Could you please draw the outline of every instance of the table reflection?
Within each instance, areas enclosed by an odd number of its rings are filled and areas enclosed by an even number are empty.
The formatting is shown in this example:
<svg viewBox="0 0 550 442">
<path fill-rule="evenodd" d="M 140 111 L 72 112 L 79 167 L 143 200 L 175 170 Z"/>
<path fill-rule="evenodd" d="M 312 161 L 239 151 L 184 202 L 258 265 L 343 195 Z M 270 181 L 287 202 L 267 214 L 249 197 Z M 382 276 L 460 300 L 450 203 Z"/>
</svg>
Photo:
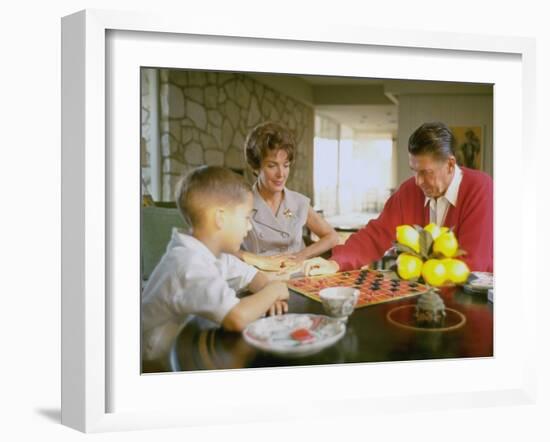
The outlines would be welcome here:
<svg viewBox="0 0 550 442">
<path fill-rule="evenodd" d="M 143 372 L 206 370 L 334 364 L 369 362 L 402 361 L 433 359 L 493 357 L 493 307 L 485 295 L 464 293 L 460 288 L 445 288 L 440 291 L 446 306 L 464 315 L 465 323 L 459 328 L 446 331 L 429 331 L 410 330 L 391 323 L 387 318 L 388 312 L 397 307 L 416 304 L 416 297 L 356 309 L 349 318 L 346 333 L 340 341 L 316 354 L 297 358 L 282 357 L 258 350 L 246 343 L 241 334 L 228 332 L 209 321 L 196 317 L 185 326 L 178 336 L 169 356 L 165 361 L 154 366 L 143 366 Z M 323 314 L 322 304 L 291 291 L 289 302 L 289 312 Z"/>
</svg>

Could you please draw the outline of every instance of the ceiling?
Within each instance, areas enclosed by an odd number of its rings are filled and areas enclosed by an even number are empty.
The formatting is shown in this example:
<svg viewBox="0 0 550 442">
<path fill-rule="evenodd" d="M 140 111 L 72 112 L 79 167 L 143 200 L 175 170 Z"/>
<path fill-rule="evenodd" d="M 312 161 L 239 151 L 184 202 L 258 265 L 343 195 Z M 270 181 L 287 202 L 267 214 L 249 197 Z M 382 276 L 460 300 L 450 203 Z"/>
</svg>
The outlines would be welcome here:
<svg viewBox="0 0 550 442">
<path fill-rule="evenodd" d="M 308 83 L 312 85 L 381 85 L 388 81 L 384 79 L 364 78 L 356 77 L 333 77 L 317 75 L 295 75 L 295 77 L 299 78 Z"/>
<path fill-rule="evenodd" d="M 397 105 L 392 103 L 390 104 L 355 104 L 351 105 L 321 104 L 315 105 L 315 109 L 318 114 L 336 121 L 341 124 L 349 127 L 357 132 L 375 133 L 396 134 L 397 130 Z M 345 77 L 332 77 L 308 75 L 296 76 L 314 87 L 331 86 L 329 87 L 340 86 L 348 87 L 353 86 L 382 86 L 388 82 L 388 80 L 380 79 Z M 387 103 L 391 103 L 388 98 Z"/>
<path fill-rule="evenodd" d="M 341 124 L 349 127 L 357 132 L 380 133 L 388 133 L 395 134 L 397 131 L 397 105 L 392 104 L 390 105 L 323 105 L 315 106 L 316 113 L 339 122 Z"/>
<path fill-rule="evenodd" d="M 398 126 L 398 104 L 400 96 L 420 94 L 424 95 L 445 94 L 450 95 L 493 94 L 493 84 L 398 79 L 386 79 L 309 75 L 264 74 L 251 74 L 255 79 L 304 103 L 315 108 L 315 112 L 365 135 L 376 134 L 389 134 L 396 137 Z"/>
<path fill-rule="evenodd" d="M 396 136 L 398 123 L 398 102 L 400 94 L 493 94 L 492 84 L 483 84 L 437 81 L 415 80 L 383 79 L 347 77 L 335 77 L 308 75 L 295 75 L 298 79 L 310 85 L 315 99 L 313 104 L 317 113 L 321 115 L 332 119 L 359 132 L 374 133 L 390 133 Z"/>
</svg>

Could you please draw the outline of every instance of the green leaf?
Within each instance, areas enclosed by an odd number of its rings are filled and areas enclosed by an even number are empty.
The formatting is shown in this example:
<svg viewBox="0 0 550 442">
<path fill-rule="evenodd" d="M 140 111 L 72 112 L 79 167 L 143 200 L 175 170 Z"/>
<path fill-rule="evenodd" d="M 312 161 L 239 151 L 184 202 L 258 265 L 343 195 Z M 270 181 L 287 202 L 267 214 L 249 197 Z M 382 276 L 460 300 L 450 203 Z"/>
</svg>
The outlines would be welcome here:
<svg viewBox="0 0 550 442">
<path fill-rule="evenodd" d="M 384 256 L 396 257 L 398 253 L 397 247 L 397 243 L 395 241 L 392 246 L 385 252 Z"/>
<path fill-rule="evenodd" d="M 454 256 L 453 256 L 454 258 L 467 255 L 468 254 L 465 250 L 461 249 L 458 249 Z"/>
<path fill-rule="evenodd" d="M 402 244 L 398 243 L 396 243 L 396 246 L 395 246 L 398 253 L 408 253 L 417 257 L 422 258 L 422 256 L 414 250 L 411 248 Z"/>
<path fill-rule="evenodd" d="M 419 235 L 420 253 L 423 258 L 426 259 L 428 258 L 431 252 L 432 247 L 433 243 L 433 238 L 431 234 L 427 231 L 426 230 L 422 230 Z"/>
</svg>

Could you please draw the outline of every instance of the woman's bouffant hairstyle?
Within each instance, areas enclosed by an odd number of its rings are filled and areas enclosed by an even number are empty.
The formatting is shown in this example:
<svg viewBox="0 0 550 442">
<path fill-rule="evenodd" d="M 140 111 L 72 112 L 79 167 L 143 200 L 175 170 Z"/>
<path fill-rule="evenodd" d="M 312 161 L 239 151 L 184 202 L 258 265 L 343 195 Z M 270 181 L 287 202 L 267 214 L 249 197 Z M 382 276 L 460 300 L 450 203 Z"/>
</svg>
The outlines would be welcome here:
<svg viewBox="0 0 550 442">
<path fill-rule="evenodd" d="M 283 150 L 287 153 L 289 162 L 292 164 L 294 160 L 296 145 L 294 137 L 291 131 L 282 125 L 269 121 L 257 125 L 248 135 L 245 142 L 244 149 L 245 158 L 246 162 L 255 175 L 260 168 L 262 160 L 271 152 L 279 150 Z"/>
<path fill-rule="evenodd" d="M 408 146 L 408 152 L 412 155 L 418 155 L 431 154 L 436 160 L 445 160 L 451 156 L 454 156 L 454 146 L 455 144 L 454 137 L 448 126 L 440 122 L 431 122 L 423 124 L 413 132 L 409 139 Z"/>
<path fill-rule="evenodd" d="M 251 191 L 250 187 L 243 178 L 230 170 L 222 167 L 212 166 L 201 166 L 191 171 L 187 174 L 181 177 L 176 186 L 175 193 L 176 204 L 184 220 L 191 226 L 196 226 L 201 222 L 204 211 L 216 204 L 227 206 L 234 206 L 246 202 L 246 197 Z"/>
</svg>

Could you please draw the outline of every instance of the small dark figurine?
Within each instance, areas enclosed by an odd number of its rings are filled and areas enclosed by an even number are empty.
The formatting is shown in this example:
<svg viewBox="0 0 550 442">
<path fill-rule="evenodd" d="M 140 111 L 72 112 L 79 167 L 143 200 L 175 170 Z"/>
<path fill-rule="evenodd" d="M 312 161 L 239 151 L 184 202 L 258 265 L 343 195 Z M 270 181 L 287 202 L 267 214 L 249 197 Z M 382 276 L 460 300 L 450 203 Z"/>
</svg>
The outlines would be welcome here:
<svg viewBox="0 0 550 442">
<path fill-rule="evenodd" d="M 420 296 L 416 305 L 416 320 L 419 325 L 436 326 L 441 325 L 444 321 L 446 314 L 445 309 L 445 305 L 441 297 L 433 289 L 425 293 Z"/>
</svg>

